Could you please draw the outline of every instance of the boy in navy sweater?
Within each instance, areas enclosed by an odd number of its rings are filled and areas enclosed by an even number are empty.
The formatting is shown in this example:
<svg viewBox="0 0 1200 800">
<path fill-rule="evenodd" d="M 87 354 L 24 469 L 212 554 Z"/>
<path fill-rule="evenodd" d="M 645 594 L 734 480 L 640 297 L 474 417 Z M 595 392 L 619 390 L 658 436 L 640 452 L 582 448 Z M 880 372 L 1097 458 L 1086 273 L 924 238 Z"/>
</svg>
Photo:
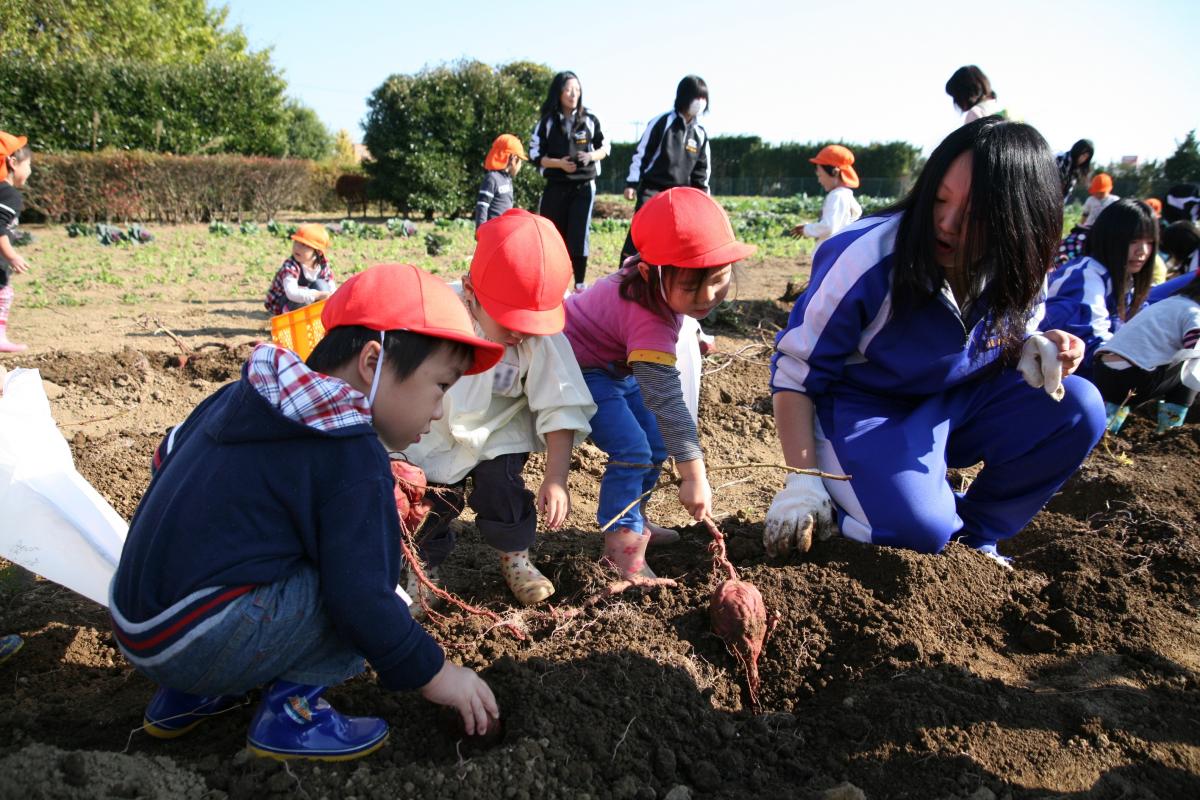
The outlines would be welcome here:
<svg viewBox="0 0 1200 800">
<path fill-rule="evenodd" d="M 401 570 L 399 521 L 387 451 L 412 445 L 442 413 L 442 394 L 462 375 L 491 369 L 504 348 L 475 336 L 467 312 L 448 285 L 410 265 L 385 264 L 351 277 L 327 302 L 321 317 L 327 333 L 304 364 L 293 352 L 267 344 L 254 349 L 239 380 L 218 390 L 168 435 L 154 456 L 154 477 L 134 517 L 110 593 L 110 609 L 117 639 L 129 662 L 160 686 L 146 711 L 144 727 L 152 735 L 171 739 L 234 704 L 251 688 L 265 687 L 246 739 L 252 752 L 269 757 L 341 760 L 366 755 L 384 744 L 389 726 L 379 718 L 342 716 L 322 698 L 325 688 L 359 674 L 368 659 L 385 688 L 418 689 L 427 700 L 457 708 L 468 733 L 485 730 L 499 712 L 490 688 L 473 672 L 446 661 L 443 651 L 411 617 L 396 589 Z"/>
</svg>

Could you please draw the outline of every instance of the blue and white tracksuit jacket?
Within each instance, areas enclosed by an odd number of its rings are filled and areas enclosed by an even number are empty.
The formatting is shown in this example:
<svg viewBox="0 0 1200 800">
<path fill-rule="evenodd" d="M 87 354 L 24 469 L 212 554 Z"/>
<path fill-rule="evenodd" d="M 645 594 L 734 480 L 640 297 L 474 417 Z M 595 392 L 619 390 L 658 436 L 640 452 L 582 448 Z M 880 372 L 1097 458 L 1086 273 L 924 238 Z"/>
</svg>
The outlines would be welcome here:
<svg viewBox="0 0 1200 800">
<path fill-rule="evenodd" d="M 1086 256 L 1070 262 L 1054 272 L 1049 284 L 1043 319 L 1038 326 L 1040 330 L 1064 330 L 1079 337 L 1086 345 L 1085 359 L 1078 372 L 1081 376 L 1090 377 L 1093 358 L 1097 350 L 1113 336 L 1122 324 L 1117 308 L 1117 297 L 1109 271 L 1101 262 Z M 1132 299 L 1131 292 L 1127 298 L 1127 305 Z"/>
<path fill-rule="evenodd" d="M 1066 398 L 1060 403 L 1027 385 L 1015 369 L 1000 367 L 1000 351 L 987 336 L 987 293 L 963 316 L 948 291 L 912 310 L 893 312 L 891 286 L 898 215 L 862 219 L 830 239 L 817 252 L 810 284 L 793 309 L 786 329 L 779 335 L 771 367 L 771 392 L 794 391 L 810 396 L 815 408 L 816 455 L 821 470 L 852 475 L 851 481 L 826 481 L 843 534 L 856 540 L 929 552 L 939 552 L 953 536 L 972 546 L 988 547 L 1019 532 L 1079 465 L 1103 432 L 1103 403 L 1093 385 L 1074 376 L 1066 379 Z M 982 461 L 987 464 L 965 494 L 954 493 L 946 480 L 946 467 L 968 467 Z"/>
</svg>

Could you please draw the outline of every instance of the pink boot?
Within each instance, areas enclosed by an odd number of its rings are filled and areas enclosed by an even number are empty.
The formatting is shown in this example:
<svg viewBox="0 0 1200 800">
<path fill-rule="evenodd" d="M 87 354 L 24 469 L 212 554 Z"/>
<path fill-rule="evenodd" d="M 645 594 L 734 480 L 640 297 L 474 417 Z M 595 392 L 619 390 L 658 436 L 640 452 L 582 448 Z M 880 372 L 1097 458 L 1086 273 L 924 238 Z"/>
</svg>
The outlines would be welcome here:
<svg viewBox="0 0 1200 800">
<path fill-rule="evenodd" d="M 647 502 L 641 503 L 641 511 L 645 526 L 645 530 L 649 532 L 649 541 L 648 546 L 653 546 L 655 547 L 673 545 L 679 542 L 681 538 L 680 534 L 675 530 L 670 528 L 666 528 L 650 523 L 647 516 Z"/>
<path fill-rule="evenodd" d="M 625 526 L 605 534 L 605 544 L 604 559 L 612 563 L 622 578 L 637 576 L 652 578 L 656 577 L 643 559 L 650 539 L 649 535 L 633 531 Z"/>
<path fill-rule="evenodd" d="M 0 323 L 0 353 L 16 353 L 26 351 L 27 345 L 12 342 L 8 340 L 7 336 L 5 323 Z"/>
</svg>

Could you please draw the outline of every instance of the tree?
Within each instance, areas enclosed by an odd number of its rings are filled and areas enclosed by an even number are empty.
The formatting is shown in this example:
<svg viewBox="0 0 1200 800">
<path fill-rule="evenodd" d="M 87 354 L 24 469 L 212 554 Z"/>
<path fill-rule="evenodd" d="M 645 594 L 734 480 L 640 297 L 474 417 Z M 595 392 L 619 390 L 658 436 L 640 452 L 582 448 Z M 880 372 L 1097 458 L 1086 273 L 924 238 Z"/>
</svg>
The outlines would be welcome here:
<svg viewBox="0 0 1200 800">
<path fill-rule="evenodd" d="M 516 62 L 496 68 L 477 61 L 465 60 L 424 70 L 414 75 L 392 75 L 371 94 L 363 139 L 373 158 L 365 167 L 374 180 L 375 192 L 404 211 L 458 215 L 470 211 L 483 170 L 482 161 L 496 135 L 512 132 L 523 138 L 536 122 L 541 99 L 553 74 L 547 66 L 527 62 Z M 541 181 L 533 170 L 524 170 L 514 185 L 517 205 L 531 206 Z"/>
<path fill-rule="evenodd" d="M 284 103 L 283 117 L 287 133 L 287 147 L 285 155 L 295 158 L 322 160 L 327 158 L 333 153 L 333 139 L 314 110 L 293 99 L 289 99 Z"/>
<path fill-rule="evenodd" d="M 1197 142 L 1194 129 L 1188 132 L 1184 140 L 1179 143 L 1174 154 L 1167 158 L 1163 166 L 1164 177 L 1172 184 L 1200 181 L 1200 147 Z"/>
<path fill-rule="evenodd" d="M 228 8 L 209 8 L 205 0 L 0 0 L 0 18 L 4 25 L 4 34 L 0 41 L 0 59 L 25 58 L 44 64 L 83 59 L 105 60 L 122 59 L 145 63 L 196 63 L 213 54 L 267 62 L 268 52 L 251 53 L 241 29 L 225 30 Z"/>
<path fill-rule="evenodd" d="M 348 131 L 344 128 L 338 130 L 335 137 L 333 149 L 334 150 L 333 157 L 336 162 L 347 166 L 351 166 L 357 163 L 357 157 L 355 151 L 353 142 Z"/>
</svg>

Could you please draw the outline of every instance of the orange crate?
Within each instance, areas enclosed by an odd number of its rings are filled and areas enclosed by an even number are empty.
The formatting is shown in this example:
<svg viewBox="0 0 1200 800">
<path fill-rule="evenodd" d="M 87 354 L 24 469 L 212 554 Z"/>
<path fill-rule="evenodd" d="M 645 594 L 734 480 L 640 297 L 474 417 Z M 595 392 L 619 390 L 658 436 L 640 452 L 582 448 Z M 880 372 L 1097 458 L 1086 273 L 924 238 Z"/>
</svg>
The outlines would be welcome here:
<svg viewBox="0 0 1200 800">
<path fill-rule="evenodd" d="M 271 333 L 272 341 L 281 346 L 292 350 L 298 354 L 301 359 L 306 359 L 316 345 L 323 337 L 325 331 L 321 321 L 321 313 L 326 301 L 322 300 L 317 302 L 271 318 Z"/>
</svg>

